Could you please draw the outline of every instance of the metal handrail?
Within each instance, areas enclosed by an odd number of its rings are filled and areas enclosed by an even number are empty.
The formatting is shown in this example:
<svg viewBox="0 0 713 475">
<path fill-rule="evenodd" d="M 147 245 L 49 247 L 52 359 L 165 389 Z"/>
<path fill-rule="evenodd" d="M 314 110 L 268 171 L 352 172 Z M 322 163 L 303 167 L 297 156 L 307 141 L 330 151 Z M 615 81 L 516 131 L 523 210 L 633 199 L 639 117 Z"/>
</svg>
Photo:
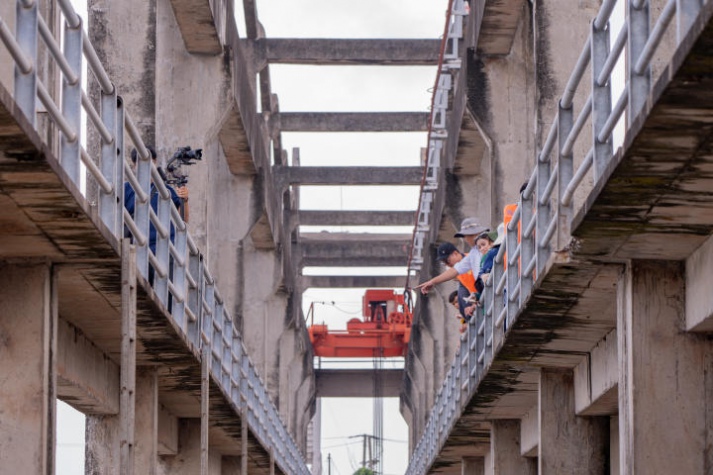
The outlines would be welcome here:
<svg viewBox="0 0 713 475">
<path fill-rule="evenodd" d="M 101 103 L 102 111 L 98 111 L 79 85 L 81 74 L 71 57 L 77 57 L 77 51 L 70 51 L 66 56 L 41 15 L 37 15 L 36 24 L 24 29 L 42 39 L 59 72 L 65 77 L 62 88 L 76 88 L 69 96 L 62 96 L 63 111 L 67 101 L 71 110 L 84 109 L 91 125 L 96 129 L 103 146 L 117 142 L 116 151 L 103 149 L 101 168 L 79 143 L 81 130 L 75 130 L 76 116 L 68 119 L 36 75 L 33 52 L 23 49 L 6 23 L 0 17 L 0 41 L 4 44 L 18 71 L 28 87 L 14 89 L 33 92 L 67 143 L 73 144 L 76 157 L 83 162 L 103 193 L 112 199 L 98 202 L 101 219 L 112 223 L 110 230 L 118 241 L 123 237 L 124 229 L 129 231 L 137 248 L 137 262 L 145 278 L 149 264 L 160 279 L 166 279 L 163 292 L 157 291 L 158 298 L 166 306 L 169 293 L 174 303 L 171 316 L 187 338 L 199 346 L 202 339 L 207 345 L 221 344 L 225 350 L 216 355 L 218 365 L 211 365 L 211 373 L 217 384 L 238 407 L 243 407 L 243 401 L 248 401 L 246 413 L 251 430 L 266 447 L 274 447 L 275 461 L 288 473 L 307 475 L 308 471 L 293 440 L 268 396 L 264 386 L 250 362 L 249 385 L 243 385 L 240 376 L 237 380 L 228 373 L 243 374 L 235 369 L 249 358 L 232 320 L 225 309 L 223 299 L 214 287 L 215 282 L 192 237 L 186 233 L 186 225 L 173 205 L 164 222 L 151 207 L 150 189 L 155 188 L 161 200 L 170 200 L 171 196 L 155 166 L 151 162 L 151 156 L 129 111 L 123 110 L 122 100 L 116 98 L 116 90 L 82 25 L 82 19 L 74 10 L 70 0 L 56 0 L 66 20 L 65 33 L 81 30 L 81 40 L 75 35 L 76 45 L 82 45 L 78 56 L 83 57 L 97 81 L 103 95 Z M 162 239 L 170 239 L 171 228 L 176 230 L 176 243 L 168 242 L 168 253 L 173 261 L 174 270 L 180 269 L 180 282 L 169 279 L 168 262 L 162 262 L 149 247 L 147 234 L 151 226 Z M 139 170 L 148 170 L 148 175 L 136 175 L 126 161 L 123 148 L 123 134 L 127 134 L 140 156 Z M 121 185 L 124 178 L 135 191 L 136 216 L 132 216 L 121 204 Z M 197 290 L 208 286 L 214 291 L 210 302 L 203 298 L 198 309 L 190 300 Z M 118 125 L 104 118 L 105 107 L 121 108 L 122 121 Z M 198 328 L 199 323 L 206 319 L 215 327 L 210 336 L 201 331 L 190 334 L 189 328 Z M 36 113 L 35 100 L 27 101 L 28 96 L 24 100 L 22 110 L 31 120 Z M 36 0 L 17 0 L 21 7 L 27 9 L 37 8 Z M 60 155 L 60 164 L 65 167 L 65 151 L 63 146 Z M 80 175 L 68 174 L 78 188 Z M 243 386 L 253 393 L 249 395 L 243 391 Z M 234 358 L 235 353 L 243 354 L 241 358 Z M 145 218 L 138 219 L 140 210 Z M 18 23 L 25 21 L 18 16 Z M 73 163 L 70 156 L 66 163 Z"/>
<path fill-rule="evenodd" d="M 592 93 L 580 95 L 587 97 L 575 122 L 562 132 L 567 134 L 563 141 L 559 134 L 560 113 L 566 109 L 570 109 L 590 60 L 593 39 L 590 33 L 559 101 L 560 112 L 556 113 L 541 151 L 537 155 L 537 164 L 522 195 L 522 199 L 535 204 L 523 227 L 522 240 L 508 256 L 508 272 L 504 272 L 503 257 L 507 251 L 507 241 L 502 244 L 496 257 L 493 272 L 498 281 L 487 283 L 481 303 L 485 308 L 483 324 L 476 326 L 468 325 L 468 341 L 474 341 L 473 351 L 477 358 L 453 359 L 458 363 L 475 364 L 467 373 L 476 376 L 475 381 L 453 395 L 451 373 L 446 376 L 434 402 L 433 408 L 411 458 L 407 475 L 418 475 L 426 473 L 449 435 L 446 429 L 454 426 L 458 411 L 453 415 L 444 409 L 457 403 L 462 405 L 477 392 L 477 388 L 496 352 L 503 345 L 505 324 L 510 329 L 521 310 L 520 306 L 529 296 L 533 285 L 524 285 L 523 277 L 533 280 L 542 279 L 543 259 L 548 259 L 550 242 L 559 229 L 560 220 L 558 213 L 551 214 L 550 208 L 570 208 L 575 194 L 594 164 L 594 147 L 589 147 L 579 166 L 572 172 L 569 164 L 560 168 L 560 160 L 571 160 L 575 142 L 580 135 L 588 118 L 594 113 L 606 118 L 600 129 L 593 129 L 593 142 L 606 144 L 611 138 L 611 134 L 631 100 L 629 76 L 625 82 L 625 87 L 613 107 L 608 110 L 597 110 L 598 104 L 592 100 Z M 669 0 L 645 39 L 644 45 L 636 57 L 626 59 L 632 65 L 633 74 L 644 74 L 673 19 L 678 15 L 675 0 Z M 626 21 L 620 30 L 601 67 L 588 86 L 602 87 L 611 82 L 611 74 L 631 38 Z M 604 0 L 593 22 L 593 30 L 600 32 L 606 28 L 618 0 Z M 518 262 L 526 240 L 536 245 L 535 252 L 527 262 Z M 522 215 L 516 211 L 508 226 L 510 232 L 520 228 Z M 632 10 L 640 10 L 646 7 L 649 0 L 628 0 Z M 515 281 L 508 281 L 509 269 L 520 264 L 523 270 L 515 272 Z M 676 47 L 686 33 L 679 32 Z M 600 159 L 611 160 L 611 151 L 609 157 L 597 157 L 598 164 Z M 504 305 L 501 297 L 507 292 L 508 296 Z M 497 341 L 494 337 L 496 330 L 500 332 Z M 594 186 L 600 176 L 593 176 Z M 628 110 L 629 115 L 639 112 Z"/>
</svg>

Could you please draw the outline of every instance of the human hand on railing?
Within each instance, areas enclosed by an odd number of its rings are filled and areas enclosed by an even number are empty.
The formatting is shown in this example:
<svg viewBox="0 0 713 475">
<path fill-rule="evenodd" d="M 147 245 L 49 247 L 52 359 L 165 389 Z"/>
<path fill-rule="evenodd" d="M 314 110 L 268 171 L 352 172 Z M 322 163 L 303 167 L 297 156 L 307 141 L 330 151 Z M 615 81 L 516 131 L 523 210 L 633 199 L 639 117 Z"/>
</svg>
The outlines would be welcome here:
<svg viewBox="0 0 713 475">
<path fill-rule="evenodd" d="M 472 316 L 475 311 L 477 304 L 475 303 L 469 306 L 464 309 L 464 313 L 468 316 Z"/>
</svg>

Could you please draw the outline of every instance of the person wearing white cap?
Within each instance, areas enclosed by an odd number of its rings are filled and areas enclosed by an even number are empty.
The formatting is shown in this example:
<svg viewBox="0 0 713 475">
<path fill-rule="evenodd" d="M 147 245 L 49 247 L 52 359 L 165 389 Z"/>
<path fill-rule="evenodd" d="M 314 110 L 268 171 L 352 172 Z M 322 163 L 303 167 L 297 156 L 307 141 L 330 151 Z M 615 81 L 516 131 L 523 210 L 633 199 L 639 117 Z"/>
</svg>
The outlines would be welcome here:
<svg viewBox="0 0 713 475">
<path fill-rule="evenodd" d="M 475 276 L 480 269 L 480 254 L 477 252 L 470 252 L 464 259 L 437 276 L 417 286 L 421 290 L 422 294 L 427 294 L 433 286 L 453 279 L 460 275 L 472 271 Z M 489 231 L 486 227 L 480 224 L 476 218 L 467 218 L 462 221 L 460 229 L 453 237 L 462 237 L 472 249 L 475 245 L 475 241 L 479 234 Z"/>
</svg>

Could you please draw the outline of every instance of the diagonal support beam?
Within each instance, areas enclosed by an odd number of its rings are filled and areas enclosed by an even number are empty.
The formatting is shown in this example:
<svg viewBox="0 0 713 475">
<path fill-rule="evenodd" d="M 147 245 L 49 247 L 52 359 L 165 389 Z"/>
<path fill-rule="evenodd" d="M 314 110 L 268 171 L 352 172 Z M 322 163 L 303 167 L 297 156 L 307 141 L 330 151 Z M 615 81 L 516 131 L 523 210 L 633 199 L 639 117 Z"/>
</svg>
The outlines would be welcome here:
<svg viewBox="0 0 713 475">
<path fill-rule="evenodd" d="M 281 131 L 286 132 L 298 131 L 309 132 L 422 132 L 427 131 L 429 114 L 424 112 L 349 112 L 335 113 L 313 112 L 299 112 L 287 113 L 281 112 L 280 117 Z"/>
<path fill-rule="evenodd" d="M 421 183 L 423 172 L 422 167 L 307 167 L 273 166 L 273 173 L 277 186 L 281 188 L 291 185 L 417 185 Z"/>
<path fill-rule="evenodd" d="M 335 64 L 390 65 L 425 65 L 430 66 L 437 65 L 440 45 L 440 40 L 423 39 L 321 39 L 293 38 L 279 39 L 265 38 L 253 42 L 253 46 L 268 63 L 297 64 L 313 64 L 324 65 Z"/>
</svg>

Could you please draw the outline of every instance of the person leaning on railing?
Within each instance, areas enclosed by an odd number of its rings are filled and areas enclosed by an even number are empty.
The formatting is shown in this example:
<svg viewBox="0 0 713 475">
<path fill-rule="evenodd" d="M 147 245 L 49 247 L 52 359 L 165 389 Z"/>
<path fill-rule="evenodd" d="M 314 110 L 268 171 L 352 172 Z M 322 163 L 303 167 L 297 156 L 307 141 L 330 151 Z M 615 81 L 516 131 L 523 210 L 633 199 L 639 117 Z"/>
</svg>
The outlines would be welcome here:
<svg viewBox="0 0 713 475">
<path fill-rule="evenodd" d="M 478 252 L 471 252 L 467 256 L 439 275 L 417 286 L 425 296 L 435 285 L 457 278 L 460 275 L 470 272 L 477 274 L 480 269 L 480 263 L 481 257 Z M 487 228 L 479 224 L 476 218 L 467 218 L 462 222 L 460 230 L 453 237 L 462 237 L 471 248 L 475 247 L 475 239 L 482 233 L 487 231 Z M 468 315 L 473 313 L 474 307 L 467 307 Z"/>
<path fill-rule="evenodd" d="M 165 185 L 168 191 L 172 202 L 179 211 L 183 208 L 183 220 L 188 223 L 188 189 L 185 185 L 176 189 L 169 185 Z M 134 216 L 135 204 L 135 191 L 128 181 L 124 183 L 124 206 L 132 217 Z M 152 182 L 150 189 L 150 199 L 151 207 L 154 212 L 158 212 L 158 206 L 159 194 L 158 190 Z M 156 227 L 151 222 L 149 232 L 149 247 L 152 253 L 155 253 L 156 247 Z M 136 149 L 133 149 L 130 155 L 132 163 L 132 170 L 135 172 L 138 159 L 138 153 Z M 155 166 L 157 155 L 155 149 L 147 145 L 147 149 L 151 155 Z M 173 243 L 175 233 L 175 229 L 172 224 L 170 227 L 170 238 Z"/>
<path fill-rule="evenodd" d="M 468 321 L 473 310 L 466 311 L 469 306 L 468 297 L 476 291 L 476 281 L 474 273 L 470 271 L 457 276 L 459 283 L 458 290 L 456 291 L 457 297 L 457 307 L 463 320 Z M 440 245 L 437 251 L 437 260 L 442 261 L 448 268 L 452 267 L 468 255 L 461 253 L 451 242 L 447 242 Z"/>
</svg>

